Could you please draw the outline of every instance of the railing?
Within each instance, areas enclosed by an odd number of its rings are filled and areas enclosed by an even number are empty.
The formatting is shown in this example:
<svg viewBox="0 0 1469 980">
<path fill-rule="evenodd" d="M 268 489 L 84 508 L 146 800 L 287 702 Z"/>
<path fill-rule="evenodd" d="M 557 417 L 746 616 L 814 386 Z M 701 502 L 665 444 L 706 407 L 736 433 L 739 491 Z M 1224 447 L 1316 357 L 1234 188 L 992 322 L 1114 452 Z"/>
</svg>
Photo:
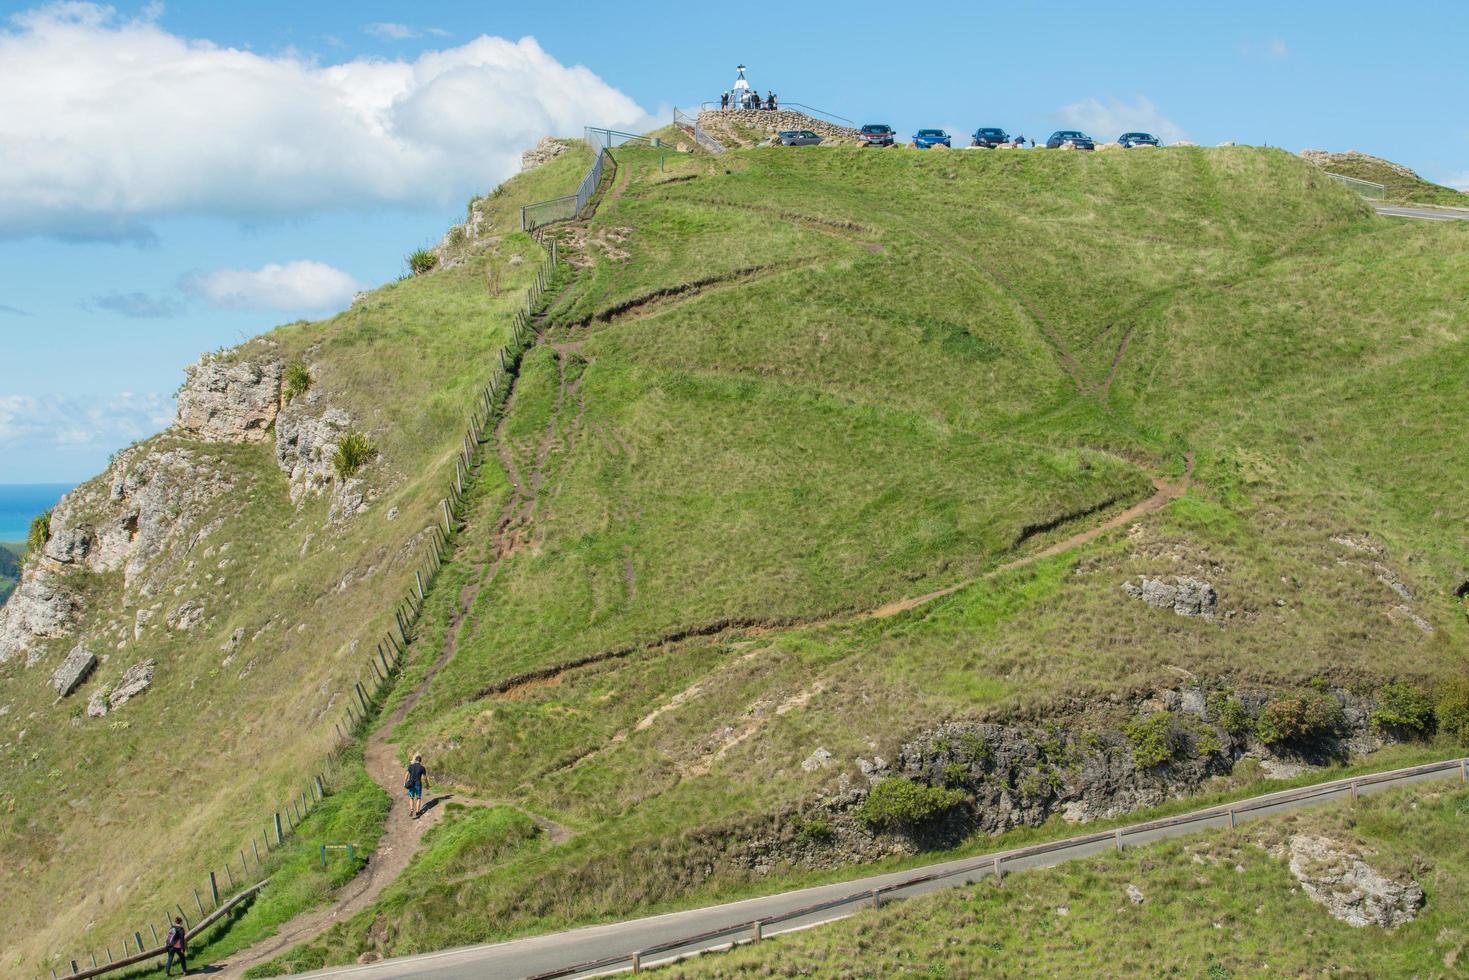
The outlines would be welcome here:
<svg viewBox="0 0 1469 980">
<path fill-rule="evenodd" d="M 1327 176 L 1358 192 L 1362 197 L 1373 200 L 1384 200 L 1386 196 L 1386 185 L 1334 173 L 1326 172 Z"/>
<path fill-rule="evenodd" d="M 603 176 L 605 161 L 609 158 L 607 149 L 603 147 L 596 150 L 596 158 L 574 194 L 523 206 L 521 210 L 521 230 L 528 232 L 555 222 L 574 219 L 581 214 L 591 200 Z"/>
<path fill-rule="evenodd" d="M 1015 870 L 1052 864 L 1109 850 L 1121 851 L 1128 836 L 1149 835 L 1149 839 L 1179 835 L 1213 827 L 1234 829 L 1241 819 L 1263 816 L 1262 810 L 1290 809 L 1343 797 L 1355 804 L 1360 792 L 1457 774 L 1461 783 L 1469 782 L 1469 759 L 1455 759 L 1273 793 L 1172 817 L 981 856 L 948 864 L 913 876 L 753 920 L 747 920 L 654 944 L 629 952 L 536 974 L 527 980 L 542 980 L 640 969 L 653 964 L 655 957 L 670 960 L 744 942 L 757 942 L 772 934 L 771 926 L 804 927 L 839 918 L 862 907 L 880 908 L 883 901 L 926 893 L 951 884 L 966 884 L 990 877 L 1001 882 L 1007 863 Z M 841 914 L 828 914 L 846 908 Z"/>
<path fill-rule="evenodd" d="M 584 138 L 587 143 L 595 148 L 608 149 L 628 143 L 637 143 L 654 147 L 661 147 L 661 141 L 656 137 L 649 137 L 602 128 L 592 127 L 584 127 Z"/>
<path fill-rule="evenodd" d="M 689 116 L 677 108 L 673 109 L 673 119 L 674 125 L 689 130 L 699 145 L 712 154 L 724 153 L 725 147 L 700 127 L 696 118 Z"/>
</svg>

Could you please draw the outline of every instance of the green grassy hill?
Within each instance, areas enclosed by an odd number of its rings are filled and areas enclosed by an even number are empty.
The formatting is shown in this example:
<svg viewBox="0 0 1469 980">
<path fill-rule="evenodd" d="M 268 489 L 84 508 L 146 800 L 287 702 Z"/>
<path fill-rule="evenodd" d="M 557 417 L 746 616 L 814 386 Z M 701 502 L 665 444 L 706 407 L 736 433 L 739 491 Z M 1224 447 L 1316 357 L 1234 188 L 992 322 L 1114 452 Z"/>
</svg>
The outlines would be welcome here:
<svg viewBox="0 0 1469 980">
<path fill-rule="evenodd" d="M 1409 168 L 1377 157 L 1355 151 L 1332 153 L 1321 151 L 1306 151 L 1303 155 L 1327 171 L 1345 176 L 1380 184 L 1385 187 L 1387 201 L 1469 208 L 1469 194 L 1425 180 Z"/>
<path fill-rule="evenodd" d="M 1469 469 L 1450 423 L 1469 361 L 1469 227 L 1376 219 L 1359 199 L 1292 154 L 1243 147 L 1104 154 L 750 149 L 711 158 L 627 147 L 590 220 L 553 228 L 563 260 L 541 327 L 469 488 L 463 543 L 441 573 L 386 711 L 409 709 L 390 737 L 399 754 L 421 750 L 440 783 L 511 808 L 454 810 L 430 829 L 410 866 L 373 904 L 260 972 L 433 949 L 848 874 L 860 863 L 983 839 L 990 829 L 1058 817 L 1102 759 L 1128 792 L 1094 801 L 1099 814 L 1155 803 L 1227 770 L 1240 752 L 1323 761 L 1378 744 L 1367 718 L 1392 680 L 1428 699 L 1463 668 L 1469 629 L 1454 591 L 1469 575 L 1461 488 Z M 377 496 L 364 515 L 335 525 L 318 497 L 295 509 L 267 445 L 199 448 L 252 488 L 209 537 L 241 548 L 241 592 L 182 567 L 164 583 L 228 598 L 205 634 L 156 648 L 171 668 L 132 712 L 76 724 L 17 660 L 3 667 L 6 865 L 30 901 L 0 899 L 8 958 L 30 963 L 92 917 L 100 933 L 126 922 L 125 906 L 183 884 L 156 857 L 200 866 L 258 819 L 259 805 L 312 766 L 330 734 L 311 727 L 352 662 L 351 639 L 381 628 L 391 569 L 428 520 L 481 359 L 503 341 L 510 298 L 487 296 L 488 246 L 536 257 L 536 245 L 514 233 L 515 203 L 569 191 L 587 159 L 567 154 L 478 203 L 482 236 L 460 247 L 464 262 L 388 287 L 334 320 L 285 328 L 272 338 L 376 439 L 382 457 L 363 471 Z M 869 776 L 913 780 L 942 813 L 885 831 L 863 817 Z M 1206 618 L 1138 601 L 1123 585 L 1180 577 L 1209 582 L 1218 604 Z M 274 623 L 250 676 L 220 651 L 234 627 Z M 1298 704 L 1310 736 L 1338 731 L 1330 746 L 1265 742 L 1285 721 L 1269 703 Z M 117 827 L 139 827 L 143 846 L 118 853 Z M 1328 698 L 1340 716 L 1310 721 Z M 516 812 L 566 831 L 542 833 Z M 78 893 L 104 896 L 74 913 Z"/>
<path fill-rule="evenodd" d="M 937 977 L 984 976 L 1093 975 L 1103 963 L 1112 975 L 1229 977 L 1306 975 L 1326 966 L 1349 975 L 1459 976 L 1469 936 L 1462 925 L 1469 906 L 1469 852 L 1462 830 L 1469 792 L 1435 786 L 1363 798 L 1355 810 L 1342 804 L 1245 825 L 1235 833 L 1221 831 L 1144 847 L 1053 868 L 1013 873 L 999 889 L 989 882 L 857 914 L 847 920 L 723 955 L 711 955 L 658 972 L 669 977 L 727 978 L 778 975 L 862 978 L 910 974 Z M 1353 926 L 1336 918 L 1304 893 L 1281 851 L 1296 836 L 1322 837 L 1364 854 L 1371 867 L 1393 880 L 1417 880 L 1428 894 L 1416 919 L 1390 930 L 1377 925 Z M 1128 900 L 1129 887 L 1141 896 L 1140 903 Z"/>
</svg>

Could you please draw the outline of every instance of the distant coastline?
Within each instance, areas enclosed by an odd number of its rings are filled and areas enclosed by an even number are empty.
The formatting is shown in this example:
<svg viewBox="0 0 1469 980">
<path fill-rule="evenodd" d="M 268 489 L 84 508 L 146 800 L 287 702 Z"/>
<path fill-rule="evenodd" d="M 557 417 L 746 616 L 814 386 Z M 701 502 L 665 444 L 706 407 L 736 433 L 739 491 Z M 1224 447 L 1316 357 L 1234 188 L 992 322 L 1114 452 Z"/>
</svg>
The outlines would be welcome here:
<svg viewBox="0 0 1469 980">
<path fill-rule="evenodd" d="M 52 508 L 63 495 L 76 485 L 62 482 L 62 484 L 0 484 L 0 542 L 11 543 L 24 542 L 28 535 L 31 522 L 37 516 Z"/>
</svg>

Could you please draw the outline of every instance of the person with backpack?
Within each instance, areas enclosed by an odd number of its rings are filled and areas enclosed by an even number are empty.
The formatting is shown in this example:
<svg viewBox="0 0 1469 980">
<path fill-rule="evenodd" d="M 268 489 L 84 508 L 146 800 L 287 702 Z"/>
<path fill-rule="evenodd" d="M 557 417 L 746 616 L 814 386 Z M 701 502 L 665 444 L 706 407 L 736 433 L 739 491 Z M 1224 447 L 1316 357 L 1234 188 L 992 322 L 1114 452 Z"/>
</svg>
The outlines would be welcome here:
<svg viewBox="0 0 1469 980">
<path fill-rule="evenodd" d="M 417 820 L 421 814 L 423 785 L 426 775 L 426 769 L 422 763 L 421 754 L 415 754 L 407 770 L 405 786 L 408 795 L 411 818 Z"/>
<path fill-rule="evenodd" d="M 165 936 L 166 963 L 165 976 L 171 975 L 171 971 L 175 956 L 178 960 L 181 968 L 181 975 L 188 975 L 189 971 L 186 961 L 186 953 L 187 933 L 181 917 L 175 917 L 174 922 Z"/>
</svg>

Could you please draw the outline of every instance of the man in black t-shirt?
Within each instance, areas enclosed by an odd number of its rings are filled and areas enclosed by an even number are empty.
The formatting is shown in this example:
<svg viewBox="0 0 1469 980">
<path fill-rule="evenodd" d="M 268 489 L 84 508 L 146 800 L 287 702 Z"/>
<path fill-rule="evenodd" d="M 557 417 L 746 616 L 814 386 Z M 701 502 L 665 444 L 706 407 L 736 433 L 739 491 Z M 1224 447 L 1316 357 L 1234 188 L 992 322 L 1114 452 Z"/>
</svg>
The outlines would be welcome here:
<svg viewBox="0 0 1469 980">
<path fill-rule="evenodd" d="M 174 923 L 168 931 L 165 938 L 166 962 L 165 977 L 170 975 L 175 958 L 177 958 L 183 975 L 188 975 L 189 971 L 186 960 L 187 931 L 181 917 L 175 917 Z"/>
<path fill-rule="evenodd" d="M 421 754 L 416 754 L 408 767 L 405 785 L 408 795 L 411 817 L 417 820 L 421 813 L 423 785 L 426 775 L 426 769 L 422 763 Z"/>
</svg>

